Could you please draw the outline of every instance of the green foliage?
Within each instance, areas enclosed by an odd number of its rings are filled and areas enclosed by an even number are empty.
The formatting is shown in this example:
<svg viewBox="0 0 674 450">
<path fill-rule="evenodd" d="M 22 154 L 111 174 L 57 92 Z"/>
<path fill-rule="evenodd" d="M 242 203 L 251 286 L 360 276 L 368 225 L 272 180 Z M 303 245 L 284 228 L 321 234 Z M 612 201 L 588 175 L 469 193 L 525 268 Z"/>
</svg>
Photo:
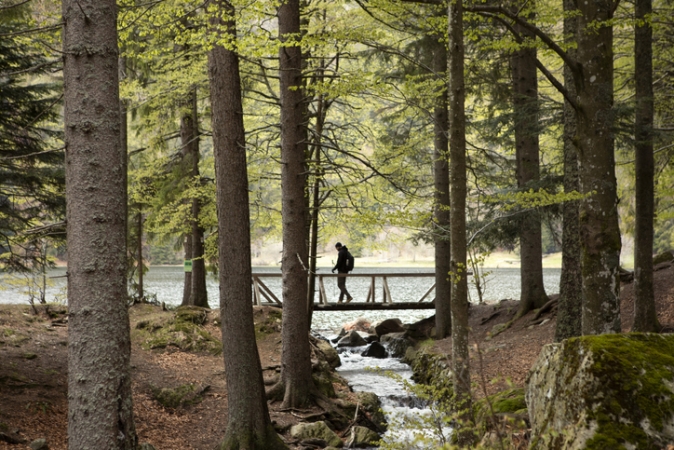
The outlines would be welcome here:
<svg viewBox="0 0 674 450">
<path fill-rule="evenodd" d="M 199 352 L 206 352 L 217 355 L 222 352 L 222 343 L 203 327 L 208 315 L 203 308 L 191 307 L 181 307 L 176 310 L 176 314 L 172 317 L 167 319 L 159 319 L 145 320 L 138 323 L 132 333 L 132 337 L 137 340 L 144 349 L 163 349 L 169 346 L 175 347 L 184 351 Z"/>
<path fill-rule="evenodd" d="M 0 110 L 0 270 L 31 270 L 30 264 L 37 258 L 34 250 L 41 237 L 50 235 L 64 237 L 46 225 L 62 220 L 65 213 L 65 179 L 61 135 L 56 124 L 60 86 L 49 74 L 60 62 L 60 58 L 48 58 L 34 40 L 22 32 L 36 23 L 25 6 L 0 10 L 0 96 L 2 103 Z M 26 230 L 39 227 L 40 231 L 28 236 Z"/>
</svg>

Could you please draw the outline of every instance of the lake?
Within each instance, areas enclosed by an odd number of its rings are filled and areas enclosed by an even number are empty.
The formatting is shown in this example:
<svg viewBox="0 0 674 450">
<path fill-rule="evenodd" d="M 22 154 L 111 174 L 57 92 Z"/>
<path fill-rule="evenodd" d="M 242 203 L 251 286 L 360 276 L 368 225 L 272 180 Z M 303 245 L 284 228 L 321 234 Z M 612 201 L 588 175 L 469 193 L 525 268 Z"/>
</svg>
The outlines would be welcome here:
<svg viewBox="0 0 674 450">
<path fill-rule="evenodd" d="M 314 313 L 313 329 L 322 332 L 333 332 L 341 327 L 343 323 L 364 317 L 372 321 L 398 316 L 403 322 L 409 323 L 429 316 L 433 312 L 428 310 L 400 310 L 396 311 L 318 311 Z M 183 269 L 179 266 L 156 266 L 151 268 L 144 278 L 146 294 L 156 294 L 158 300 L 170 305 L 179 305 L 182 299 L 183 283 Z M 520 268 L 496 268 L 487 270 L 486 285 L 483 298 L 488 302 L 495 302 L 504 299 L 518 299 L 520 294 Z M 388 281 L 393 301 L 407 302 L 417 301 L 428 289 L 435 280 L 428 278 L 389 278 Z M 47 289 L 47 301 L 65 301 L 66 291 L 66 268 L 55 268 L 48 272 L 50 286 Z M 0 303 L 28 303 L 28 297 L 23 288 L 11 285 L 8 275 L 1 275 Z M 347 288 L 356 301 L 365 301 L 369 288 L 370 278 L 355 278 L 348 278 Z M 432 273 L 432 268 L 366 268 L 355 268 L 354 273 Z M 561 269 L 544 269 L 544 284 L 548 294 L 557 293 L 559 289 L 559 280 Z M 209 275 L 207 281 L 208 296 L 211 307 L 218 307 L 218 283 L 214 276 Z M 325 281 L 326 295 L 333 301 L 337 301 L 339 294 L 335 279 L 329 279 Z M 281 278 L 263 278 L 264 283 L 281 299 Z M 256 267 L 254 273 L 280 273 L 280 268 Z M 470 276 L 469 279 L 471 301 L 477 302 L 478 296 Z M 382 289 L 381 279 L 377 279 L 377 301 L 381 301 Z M 319 273 L 329 273 L 330 268 L 319 268 Z"/>
</svg>

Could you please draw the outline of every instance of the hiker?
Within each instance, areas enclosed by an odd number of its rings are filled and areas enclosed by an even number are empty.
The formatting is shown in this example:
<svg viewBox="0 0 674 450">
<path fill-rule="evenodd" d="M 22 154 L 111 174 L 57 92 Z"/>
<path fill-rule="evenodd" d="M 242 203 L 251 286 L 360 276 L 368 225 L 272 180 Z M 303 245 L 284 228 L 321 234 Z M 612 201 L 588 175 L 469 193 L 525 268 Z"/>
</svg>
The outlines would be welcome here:
<svg viewBox="0 0 674 450">
<path fill-rule="evenodd" d="M 335 247 L 338 252 L 338 257 L 336 265 L 332 270 L 332 274 L 337 270 L 339 274 L 346 274 L 353 269 L 353 257 L 349 252 L 346 246 L 343 246 L 340 242 L 336 242 Z M 346 288 L 346 277 L 341 275 L 338 279 L 337 284 L 340 291 L 339 302 L 343 301 L 345 295 L 349 303 L 353 298 L 348 292 Z"/>
</svg>

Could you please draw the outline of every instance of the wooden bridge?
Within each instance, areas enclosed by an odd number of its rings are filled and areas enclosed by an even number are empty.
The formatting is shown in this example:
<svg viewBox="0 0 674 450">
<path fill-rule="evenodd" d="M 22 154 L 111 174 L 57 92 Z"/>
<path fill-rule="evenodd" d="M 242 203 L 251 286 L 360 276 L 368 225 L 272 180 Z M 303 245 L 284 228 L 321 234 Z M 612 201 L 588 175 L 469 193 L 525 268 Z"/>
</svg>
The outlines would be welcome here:
<svg viewBox="0 0 674 450">
<path fill-rule="evenodd" d="M 314 302 L 314 311 L 375 310 L 427 309 L 434 309 L 433 299 L 430 295 L 435 287 L 435 274 L 430 272 L 422 273 L 384 273 L 316 274 L 318 302 Z M 370 278 L 368 293 L 363 302 L 355 298 L 349 302 L 330 301 L 326 293 L 325 278 L 334 278 L 335 286 L 338 277 L 357 278 Z M 394 296 L 389 286 L 388 280 L 392 278 L 430 278 L 432 282 L 429 288 L 416 301 L 394 301 Z M 253 273 L 252 281 L 253 287 L 253 299 L 255 304 L 259 306 L 271 306 L 282 307 L 282 302 L 262 279 L 269 278 L 281 279 L 282 273 Z M 382 301 L 376 301 L 377 278 L 381 282 Z M 347 286 L 348 290 L 352 286 Z"/>
</svg>

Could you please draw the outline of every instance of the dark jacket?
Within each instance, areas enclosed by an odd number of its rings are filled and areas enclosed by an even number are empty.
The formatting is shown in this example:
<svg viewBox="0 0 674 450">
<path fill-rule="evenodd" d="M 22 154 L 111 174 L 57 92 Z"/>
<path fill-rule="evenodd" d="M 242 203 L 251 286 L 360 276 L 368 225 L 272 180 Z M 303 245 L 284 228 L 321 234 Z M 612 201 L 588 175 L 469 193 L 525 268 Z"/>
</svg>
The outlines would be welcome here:
<svg viewBox="0 0 674 450">
<path fill-rule="evenodd" d="M 351 256 L 346 246 L 343 246 L 339 249 L 337 262 L 333 270 L 337 269 L 339 273 L 348 273 L 348 258 Z"/>
</svg>

